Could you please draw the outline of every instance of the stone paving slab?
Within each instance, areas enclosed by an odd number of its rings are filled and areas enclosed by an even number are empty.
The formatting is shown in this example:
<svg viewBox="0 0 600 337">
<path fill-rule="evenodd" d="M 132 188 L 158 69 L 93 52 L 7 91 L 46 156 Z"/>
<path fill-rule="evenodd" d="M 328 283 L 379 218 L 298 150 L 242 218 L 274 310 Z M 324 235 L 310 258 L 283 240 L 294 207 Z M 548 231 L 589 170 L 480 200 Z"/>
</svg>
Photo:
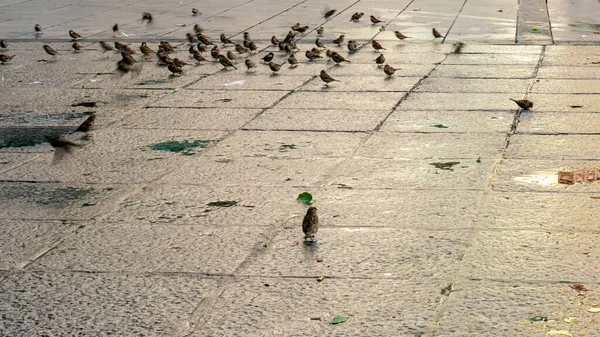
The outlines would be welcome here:
<svg viewBox="0 0 600 337">
<path fill-rule="evenodd" d="M 600 192 L 600 184 L 596 183 L 574 184 L 575 185 L 558 184 L 558 172 L 562 170 L 568 170 L 600 167 L 600 162 L 592 160 L 581 160 L 549 159 L 545 160 L 535 159 L 505 159 L 502 164 L 499 171 L 498 176 L 493 184 L 493 189 L 498 191 L 551 192 L 578 193 L 593 193 Z"/>
<path fill-rule="evenodd" d="M 404 282 L 392 279 L 379 279 L 375 280 L 326 278 L 323 282 L 318 283 L 314 278 L 298 279 L 258 277 L 243 279 L 227 287 L 223 293 L 217 306 L 207 314 L 205 323 L 196 329 L 193 336 L 232 336 L 261 335 L 267 331 L 274 336 L 309 336 L 320 335 L 353 336 L 357 335 L 398 336 L 422 335 L 432 329 L 440 298 L 439 289 L 444 286 L 440 279 L 432 279 L 425 282 Z M 347 315 L 351 318 L 343 324 L 333 325 L 328 323 L 337 315 Z M 352 282 L 352 291 L 345 288 L 348 282 Z M 280 303 L 285 310 L 281 310 L 272 303 Z M 406 299 L 406 303 L 401 303 L 398 298 Z M 229 318 L 236 317 L 236 321 Z"/>
<path fill-rule="evenodd" d="M 494 335 L 498 334 L 509 335 L 547 336 L 552 331 L 565 331 L 574 335 L 593 335 L 598 333 L 595 321 L 595 314 L 587 312 L 588 308 L 595 305 L 594 300 L 584 292 L 579 292 L 570 288 L 568 284 L 561 284 L 538 282 L 521 282 L 517 280 L 500 281 L 474 280 L 466 280 L 456 283 L 455 290 L 448 300 L 444 315 L 439 320 L 440 328 L 436 331 L 435 336 L 461 336 Z M 546 317 L 549 322 L 531 320 L 536 317 Z M 586 285 L 592 292 L 596 290 L 596 285 Z"/>
<path fill-rule="evenodd" d="M 379 76 L 340 76 L 335 78 L 342 83 L 336 83 L 328 86 L 319 78 L 315 78 L 298 89 L 298 91 L 307 91 L 330 92 L 334 91 L 347 92 L 409 92 L 420 79 L 416 77 L 404 77 L 394 76 L 390 77 L 384 74 L 382 69 L 379 69 Z"/>
<path fill-rule="evenodd" d="M 577 93 L 587 94 L 594 93 L 600 93 L 598 88 L 600 81 L 596 80 L 581 80 L 563 79 L 559 80 L 555 79 L 542 79 L 536 81 L 536 82 L 532 89 L 532 93 L 556 93 L 560 94 Z"/>
<path fill-rule="evenodd" d="M 341 184 L 360 189 L 454 189 L 458 190 L 467 189 L 482 190 L 490 178 L 495 161 L 491 160 L 484 160 L 478 164 L 475 159 L 462 160 L 439 158 L 426 160 L 422 159 L 416 160 L 353 158 L 340 166 L 337 176 L 331 180 L 331 184 Z M 438 169 L 431 163 L 452 163 L 454 162 L 460 163 L 448 169 Z"/>
<path fill-rule="evenodd" d="M 534 113 L 521 113 L 518 131 L 520 133 L 550 133 L 585 134 L 597 134 L 600 127 L 600 117 L 595 113 Z"/>
<path fill-rule="evenodd" d="M 435 68 L 430 77 L 441 77 L 464 78 L 495 78 L 518 79 L 527 79 L 531 77 L 534 70 L 534 66 L 514 65 L 450 65 L 442 64 Z"/>
<path fill-rule="evenodd" d="M 390 132 L 448 133 L 467 133 L 490 132 L 508 132 L 514 119 L 514 113 L 509 111 L 411 111 L 397 110 L 392 113 L 382 126 L 381 131 Z"/>
<path fill-rule="evenodd" d="M 404 100 L 400 106 L 400 110 L 458 110 L 462 111 L 469 110 L 515 110 L 518 108 L 509 98 L 521 99 L 522 94 L 516 92 L 510 93 L 436 93 L 428 93 L 421 92 L 411 94 Z"/>
<path fill-rule="evenodd" d="M 0 295 L 4 318 L 0 323 L 0 329 L 3 333 L 14 336 L 49 335 L 82 335 L 115 334 L 126 336 L 145 334 L 159 336 L 178 335 L 184 330 L 190 315 L 205 295 L 217 286 L 215 280 L 181 276 L 128 275 L 70 273 L 59 274 L 47 273 L 24 273 L 9 275 L 0 285 Z"/>
<path fill-rule="evenodd" d="M 527 159 L 529 158 L 538 160 L 551 159 L 582 160 L 596 160 L 600 159 L 600 155 L 594 145 L 599 141 L 600 136 L 596 135 L 516 135 L 511 137 L 511 141 L 504 158 L 517 159 Z"/>
<path fill-rule="evenodd" d="M 378 92 L 333 92 L 324 90 L 321 92 L 299 92 L 287 97 L 276 105 L 280 108 L 292 109 L 294 108 L 313 109 L 338 109 L 341 107 L 348 110 L 360 110 L 366 107 L 371 110 L 390 109 L 395 106 L 406 93 L 400 92 L 396 93 Z M 329 86 L 343 85 L 343 83 L 334 82 Z M 360 105 L 355 103 L 360 102 Z"/>
<path fill-rule="evenodd" d="M 560 79 L 600 79 L 600 67 L 594 66 L 581 67 L 573 66 L 543 66 L 538 69 L 537 78 Z"/>
<path fill-rule="evenodd" d="M 309 109 L 286 109 L 272 108 L 266 110 L 261 114 L 246 125 L 247 129 L 274 130 L 294 130 L 317 131 L 371 131 L 389 114 L 389 110 L 354 110 L 350 111 L 341 109 L 323 109 L 319 110 Z"/>
<path fill-rule="evenodd" d="M 539 60 L 539 56 L 534 54 L 516 55 L 518 54 L 462 54 L 460 55 L 451 55 L 444 60 L 443 64 L 470 65 L 536 65 Z"/>
<path fill-rule="evenodd" d="M 269 107 L 289 93 L 288 91 L 263 91 L 227 90 L 220 91 L 210 90 L 181 90 L 147 106 L 153 108 L 248 108 L 265 108 Z"/>
<path fill-rule="evenodd" d="M 554 94 L 532 93 L 527 98 L 536 103 L 531 111 L 538 112 L 543 112 L 547 111 L 552 112 L 596 112 L 598 109 L 598 104 L 600 101 L 597 95 L 582 94 L 578 95 L 568 94 Z"/>
<path fill-rule="evenodd" d="M 298 88 L 306 82 L 311 79 L 312 76 L 305 75 L 303 76 L 290 75 L 286 76 L 270 76 L 267 80 L 262 76 L 247 76 L 238 72 L 234 74 L 228 74 L 220 75 L 217 77 L 213 76 L 202 79 L 187 88 L 194 89 L 206 89 L 225 90 L 229 89 L 240 90 L 275 90 L 279 91 L 284 90 L 292 90 Z M 285 72 L 286 75 L 290 73 Z"/>
<path fill-rule="evenodd" d="M 386 133 L 380 132 L 370 137 L 361 147 L 356 153 L 356 156 L 372 158 L 392 158 L 421 159 L 438 158 L 453 159 L 480 158 L 493 159 L 498 157 L 504 148 L 505 143 L 505 139 L 504 135 L 492 133 L 487 134 L 483 133 L 471 135 L 463 134 L 454 134 L 430 133 L 422 134 L 400 133 Z"/>
<path fill-rule="evenodd" d="M 593 231 L 597 229 L 597 223 L 595 215 L 595 209 L 598 204 L 597 195 L 592 193 L 565 193 L 515 192 L 493 192 L 485 197 L 475 223 L 478 228 L 485 229 L 516 230 L 538 230 L 567 232 L 576 231 Z"/>
<path fill-rule="evenodd" d="M 13 183 L 3 182 L 0 186 L 0 199 L 4 207 L 0 211 L 0 218 L 6 219 L 59 220 L 86 220 L 102 214 L 106 205 L 110 205 L 120 194 L 127 193 L 130 188 L 123 186 L 81 185 L 71 184 L 67 185 L 61 184 L 28 183 L 18 182 Z"/>
<path fill-rule="evenodd" d="M 451 78 L 427 78 L 416 88 L 415 92 L 461 92 L 494 93 L 503 93 L 501 92 L 511 93 L 517 91 L 516 89 L 520 89 L 524 92 L 526 91 L 529 85 L 530 81 L 525 79 L 519 80 L 493 79 L 473 79 Z"/>
<path fill-rule="evenodd" d="M 342 66 L 329 68 L 327 71 L 331 76 L 345 75 L 346 76 L 354 76 L 357 74 L 368 76 L 381 76 L 383 79 L 386 75 L 382 72 L 382 68 L 378 68 L 374 61 L 370 63 L 352 64 L 351 68 Z M 436 66 L 432 64 L 417 64 L 391 63 L 387 62 L 392 66 L 397 69 L 393 77 L 414 77 L 419 78 L 425 76 Z"/>
</svg>

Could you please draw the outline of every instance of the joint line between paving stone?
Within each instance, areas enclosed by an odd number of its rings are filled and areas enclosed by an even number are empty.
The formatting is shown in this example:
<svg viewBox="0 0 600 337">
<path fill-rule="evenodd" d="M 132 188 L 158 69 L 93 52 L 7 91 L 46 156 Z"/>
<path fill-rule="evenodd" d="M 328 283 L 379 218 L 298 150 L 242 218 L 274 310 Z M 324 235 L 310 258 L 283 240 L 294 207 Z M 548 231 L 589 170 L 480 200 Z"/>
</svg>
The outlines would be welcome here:
<svg viewBox="0 0 600 337">
<path fill-rule="evenodd" d="M 465 0 L 462 5 L 453 21 L 448 29 L 441 42 L 441 44 L 445 43 L 446 39 L 450 33 L 450 32 L 460 15 L 468 0 Z"/>
<path fill-rule="evenodd" d="M 552 25 L 550 17 L 549 9 L 548 0 L 545 0 L 546 10 L 547 17 L 548 19 L 548 23 L 550 35 L 551 40 L 552 44 L 554 44 L 554 40 L 552 28 Z"/>
</svg>

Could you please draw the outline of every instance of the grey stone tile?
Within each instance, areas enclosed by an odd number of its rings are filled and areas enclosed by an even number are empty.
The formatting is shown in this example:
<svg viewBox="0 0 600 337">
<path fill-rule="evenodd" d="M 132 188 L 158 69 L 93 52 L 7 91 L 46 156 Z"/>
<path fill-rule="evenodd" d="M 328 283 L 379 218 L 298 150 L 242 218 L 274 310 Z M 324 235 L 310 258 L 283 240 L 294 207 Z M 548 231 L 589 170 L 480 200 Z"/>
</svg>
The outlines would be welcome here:
<svg viewBox="0 0 600 337">
<path fill-rule="evenodd" d="M 598 255 L 593 253 L 598 244 L 598 235 L 592 232 L 551 232 L 544 229 L 536 230 L 478 231 L 477 236 L 477 243 L 463 261 L 467 277 L 477 279 L 530 280 L 537 280 L 557 282 L 570 282 L 583 283 L 594 282 L 597 278 L 596 272 L 592 266 L 597 265 L 599 259 Z"/>
<path fill-rule="evenodd" d="M 538 112 L 542 112 L 546 111 L 555 112 L 596 112 L 600 103 L 600 96 L 596 95 L 582 94 L 578 95 L 572 94 L 559 94 L 531 93 L 528 98 L 535 103 L 535 104 L 531 111 Z"/>
<path fill-rule="evenodd" d="M 532 159 L 541 160 L 545 159 L 588 160 L 600 160 L 600 155 L 594 145 L 600 140 L 600 135 L 515 135 L 510 139 L 510 144 L 505 155 L 506 158 L 517 159 Z"/>
<path fill-rule="evenodd" d="M 600 129 L 600 116 L 596 113 L 574 113 L 570 114 L 560 113 L 522 113 L 517 131 L 520 133 L 558 133 L 597 134 Z"/>
<path fill-rule="evenodd" d="M 545 79 L 543 78 L 551 79 L 600 79 L 600 67 L 590 66 L 586 67 L 568 66 L 543 66 L 539 68 L 536 78 Z"/>
<path fill-rule="evenodd" d="M 439 289 L 443 287 L 443 281 L 437 280 L 409 283 L 388 279 L 369 280 L 365 279 L 326 279 L 319 283 L 313 279 L 248 278 L 232 284 L 225 289 L 218 304 L 208 313 L 205 324 L 194 331 L 193 336 L 238 336 L 261 335 L 270 330 L 274 336 L 309 336 L 324 335 L 347 336 L 363 335 L 376 336 L 393 336 L 426 335 L 433 329 L 435 312 L 439 306 L 440 296 Z M 343 324 L 331 325 L 330 321 L 337 315 L 346 315 L 350 318 Z M 228 318 L 233 316 L 237 317 L 235 321 Z M 407 301 L 398 301 L 399 297 Z"/>
<path fill-rule="evenodd" d="M 325 227 L 381 227 L 415 229 L 445 229 L 468 229 L 475 213 L 477 202 L 483 193 L 476 191 L 441 190 L 434 191 L 428 190 L 366 190 L 350 189 L 346 186 L 338 185 L 328 186 L 324 191 L 313 194 L 315 205 L 319 210 L 319 218 Z M 298 222 L 304 215 L 304 209 L 297 212 Z"/>
<path fill-rule="evenodd" d="M 600 93 L 600 89 L 598 89 L 600 82 L 599 80 L 580 80 L 564 79 L 560 80 L 554 79 L 541 79 L 536 81 L 536 82 L 532 89 L 532 93 L 556 93 L 560 94 L 577 93 L 582 93 L 586 94 L 593 93 Z"/>
<path fill-rule="evenodd" d="M 593 305 L 585 295 L 572 289 L 566 284 L 540 283 L 525 282 L 518 280 L 511 280 L 504 282 L 474 280 L 456 282 L 455 287 L 456 291 L 452 292 L 439 322 L 439 327 L 434 336 L 472 336 L 499 335 L 514 336 L 518 335 L 537 336 L 551 335 L 549 331 L 565 331 L 571 334 L 598 334 L 594 316 L 586 310 Z M 548 322 L 539 321 L 532 322 L 533 317 L 546 317 Z M 592 292 L 597 288 L 593 285 L 586 285 Z M 575 324 L 568 322 L 573 322 L 575 316 Z"/>
<path fill-rule="evenodd" d="M 521 230 L 525 229 L 555 231 L 588 231 L 594 228 L 596 222 L 595 209 L 598 204 L 597 195 L 586 193 L 550 193 L 528 192 L 492 192 L 484 198 L 484 202 L 475 223 L 478 228 L 489 229 Z"/>
<path fill-rule="evenodd" d="M 400 105 L 400 110 L 457 110 L 461 111 L 478 110 L 510 110 L 517 111 L 515 103 L 511 102 L 509 98 L 521 99 L 522 93 L 512 92 L 514 93 L 411 93 Z"/>
<path fill-rule="evenodd" d="M 32 265 L 32 269 L 77 270 L 108 272 L 176 272 L 199 273 L 233 273 L 244 260 L 255 248 L 264 244 L 267 228 L 252 226 L 241 227 L 237 226 L 220 226 L 216 227 L 188 225 L 156 224 L 134 223 L 115 223 L 89 227 L 81 231 L 77 236 L 65 241 L 58 247 L 46 254 Z"/>
<path fill-rule="evenodd" d="M 389 110 L 353 110 L 350 114 L 348 110 L 328 109 L 324 109 L 317 112 L 312 109 L 283 109 L 273 108 L 267 110 L 247 125 L 247 129 L 276 130 L 304 130 L 309 131 L 313 130 L 324 131 L 368 131 L 372 130 L 389 114 Z"/>
<path fill-rule="evenodd" d="M 8 153 L 0 152 L 0 172 L 10 171 L 11 169 L 22 165 L 31 160 L 33 160 L 39 155 L 34 153 Z M 2 129 L 0 129 L 0 132 L 2 132 Z"/>
<path fill-rule="evenodd" d="M 514 119 L 514 113 L 506 111 L 414 111 L 397 110 L 393 112 L 380 129 L 387 132 L 411 132 L 430 133 L 497 132 L 508 132 Z M 436 127 L 436 125 L 441 125 L 444 127 Z"/>
<path fill-rule="evenodd" d="M 445 77 L 468 78 L 496 78 L 519 79 L 527 79 L 531 77 L 535 68 L 533 65 L 529 66 L 521 65 L 448 65 L 442 64 L 435 68 L 430 77 Z"/>
<path fill-rule="evenodd" d="M 528 45 L 513 45 L 515 44 L 500 45 L 478 44 L 469 43 L 463 48 L 462 53 L 465 54 L 537 54 L 541 54 L 542 50 L 542 46 Z"/>
<path fill-rule="evenodd" d="M 532 191 L 543 192 L 587 193 L 600 192 L 600 186 L 596 183 L 579 183 L 572 185 L 558 184 L 558 171 L 571 171 L 575 170 L 596 168 L 600 167 L 600 161 L 555 159 L 551 160 L 529 159 L 507 159 L 502 161 L 497 178 L 493 183 L 493 189 L 499 191 L 511 191 L 515 192 L 520 191 L 528 192 Z"/>
<path fill-rule="evenodd" d="M 335 92 L 324 90 L 321 92 L 298 92 L 286 98 L 276 105 L 277 108 L 284 108 L 291 109 L 295 108 L 316 109 L 338 109 L 342 107 L 349 110 L 357 110 L 366 108 L 371 110 L 390 109 L 402 98 L 405 93 L 391 93 L 357 92 L 353 93 L 349 92 Z M 329 85 L 332 86 L 342 85 L 344 84 L 335 82 Z"/>
<path fill-rule="evenodd" d="M 228 90 L 181 90 L 149 105 L 149 107 L 198 108 L 265 108 L 272 105 L 286 95 L 289 91 L 250 91 L 226 89 Z"/>
<path fill-rule="evenodd" d="M 465 230 L 437 230 L 439 231 L 365 227 L 333 228 L 324 223 L 320 227 L 315 243 L 303 243 L 303 234 L 301 228 L 301 218 L 289 222 L 294 226 L 283 231 L 274 238 L 266 252 L 253 261 L 248 263 L 238 272 L 242 275 L 265 276 L 292 276 L 303 277 L 310 276 L 317 277 L 321 275 L 336 277 L 382 277 L 389 275 L 408 281 L 418 281 L 424 278 L 441 278 L 454 271 L 459 263 L 459 259 L 467 247 Z M 352 254 L 359 249 L 361 254 Z M 317 262 L 321 257 L 324 262 Z"/>
<path fill-rule="evenodd" d="M 290 75 L 286 72 L 284 77 L 283 70 L 280 75 L 266 76 L 256 74 L 252 75 L 238 74 L 220 74 L 204 78 L 189 87 L 191 89 L 206 89 L 225 90 L 229 89 L 240 90 L 292 90 L 302 85 L 309 80 L 312 76 L 308 75 L 300 76 Z"/>
<path fill-rule="evenodd" d="M 236 157 L 203 157 L 164 176 L 159 182 L 167 184 L 183 184 L 202 185 L 214 187 L 241 186 L 264 186 L 287 187 L 309 187 L 318 185 L 343 159 L 339 158 L 312 158 L 294 159 L 273 157 L 269 158 Z"/>
<path fill-rule="evenodd" d="M 590 66 L 594 65 L 597 60 L 596 55 L 586 53 L 578 54 L 560 54 L 549 54 L 544 56 L 543 63 L 544 66 L 555 66 L 559 65 L 578 66 Z"/>
<path fill-rule="evenodd" d="M 0 208 L 0 218 L 6 219 L 65 220 L 82 220 L 91 219 L 105 211 L 104 207 L 121 194 L 127 192 L 128 188 L 103 185 L 92 185 L 25 183 L 21 182 L 9 183 L 0 183 L 0 201 L 4 207 Z"/>
<path fill-rule="evenodd" d="M 570 54 L 574 55 L 585 54 L 596 54 L 600 49 L 596 46 L 590 46 L 566 45 L 550 45 L 546 46 L 545 53 L 547 55 L 566 55 Z"/>
<path fill-rule="evenodd" d="M 405 92 L 411 90 L 420 78 L 416 77 L 411 77 L 387 76 L 380 68 L 379 76 L 338 76 L 333 77 L 341 82 L 335 82 L 327 86 L 319 77 L 315 78 L 298 89 L 298 91 L 308 91 L 329 92 L 333 91 L 354 92 L 352 91 L 360 92 L 364 91 L 369 92 Z"/>
<path fill-rule="evenodd" d="M 389 52 L 384 50 L 382 52 L 387 62 L 392 65 L 398 64 L 434 64 L 442 62 L 446 57 L 446 55 L 439 53 L 418 53 L 412 54 Z M 378 57 L 380 53 L 376 52 L 370 45 L 365 47 L 360 51 L 349 56 L 349 60 L 354 64 L 374 64 L 374 60 Z M 379 41 L 385 48 L 389 45 L 389 41 Z M 342 54 L 344 57 L 345 53 Z"/>
<path fill-rule="evenodd" d="M 483 160 L 478 164 L 475 159 L 461 160 L 447 159 L 411 160 L 355 158 L 348 161 L 341 165 L 336 176 L 331 179 L 331 185 L 341 184 L 360 189 L 439 189 L 484 189 L 490 179 L 495 162 L 491 160 Z M 449 162 L 459 162 L 450 169 L 438 169 L 432 164 Z"/>
<path fill-rule="evenodd" d="M 437 133 L 416 134 L 410 133 L 390 133 L 378 132 L 369 138 L 360 148 L 355 155 L 360 156 L 374 158 L 395 158 L 416 159 L 439 158 L 454 159 L 459 158 L 463 159 L 468 158 L 494 158 L 498 157 L 504 148 L 506 135 L 497 133 L 461 134 Z"/>
<path fill-rule="evenodd" d="M 8 336 L 57 335 L 55 336 L 101 335 L 137 336 L 141 335 L 170 336 L 181 333 L 191 314 L 203 297 L 216 288 L 216 281 L 194 277 L 175 276 L 169 277 L 144 275 L 140 276 L 127 275 L 26 273 L 9 275 L 0 285 L 0 297 L 2 304 L 4 317 L 0 325 L 0 331 Z"/>
<path fill-rule="evenodd" d="M 359 75 L 364 76 L 384 76 L 383 74 L 382 68 L 377 67 L 374 61 L 369 63 L 352 64 L 352 67 L 345 66 L 332 67 L 326 70 L 332 76 L 340 76 L 344 75 L 349 76 L 355 76 Z M 430 64 L 421 64 L 391 63 L 387 62 L 392 66 L 397 69 L 393 77 L 422 77 L 428 74 L 436 65 Z M 317 71 L 314 75 L 318 75 Z"/>
<path fill-rule="evenodd" d="M 465 79 L 427 78 L 414 90 L 417 92 L 466 92 L 497 93 L 504 92 L 508 93 L 517 92 L 526 92 L 529 85 L 529 80 L 521 79 L 523 80 L 501 79 Z"/>
<path fill-rule="evenodd" d="M 117 122 L 115 126 L 123 128 L 157 129 L 198 130 L 235 130 L 240 128 L 260 113 L 263 109 L 241 108 L 202 108 L 198 109 L 186 108 L 148 108 L 133 112 L 122 120 Z"/>
<path fill-rule="evenodd" d="M 5 269 L 18 268 L 24 263 L 35 257 L 38 253 L 43 251 L 66 236 L 74 232 L 78 225 L 69 223 L 54 221 L 35 221 L 13 220 L 4 220 L 3 224 L 0 228 L 0 265 L 0 269 Z"/>
<path fill-rule="evenodd" d="M 539 55 L 533 54 L 460 54 L 451 54 L 444 60 L 443 64 L 450 65 L 454 64 L 461 65 L 527 65 L 536 66 L 539 60 Z"/>
<path fill-rule="evenodd" d="M 359 145 L 368 135 L 361 133 L 308 132 L 304 131 L 255 131 L 241 130 L 235 132 L 214 146 L 210 150 L 210 155 L 231 158 L 235 156 L 247 157 L 280 158 L 290 158 L 294 159 L 320 157 L 349 157 Z"/>
</svg>

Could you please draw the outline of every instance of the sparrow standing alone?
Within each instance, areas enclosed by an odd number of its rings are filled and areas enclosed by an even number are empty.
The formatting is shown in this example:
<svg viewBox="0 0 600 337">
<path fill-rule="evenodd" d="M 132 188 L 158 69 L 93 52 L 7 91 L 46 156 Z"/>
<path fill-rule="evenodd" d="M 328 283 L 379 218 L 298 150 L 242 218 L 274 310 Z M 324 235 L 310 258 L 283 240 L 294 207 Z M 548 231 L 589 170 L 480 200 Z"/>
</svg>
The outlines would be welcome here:
<svg viewBox="0 0 600 337">
<path fill-rule="evenodd" d="M 378 51 L 382 49 L 385 50 L 385 48 L 383 48 L 381 44 L 375 40 L 372 41 L 372 47 L 376 50 L 374 51 Z"/>
<path fill-rule="evenodd" d="M 345 35 L 341 35 L 336 39 L 332 41 L 332 42 L 338 45 L 338 47 L 339 45 L 340 47 L 343 42 L 345 37 Z"/>
<path fill-rule="evenodd" d="M 55 56 L 59 53 L 54 49 L 48 45 L 44 45 L 43 47 L 47 54 L 48 53 L 50 55 Z"/>
<path fill-rule="evenodd" d="M 119 34 L 119 28 L 118 23 L 116 23 L 112 26 L 113 36 L 118 36 Z"/>
<path fill-rule="evenodd" d="M 380 20 L 374 16 L 372 15 L 370 16 L 370 20 L 373 24 L 377 24 L 383 22 L 385 21 Z"/>
<path fill-rule="evenodd" d="M 153 19 L 153 18 L 152 14 L 147 12 L 143 12 L 142 21 L 142 22 L 147 21 L 148 21 L 149 24 Z"/>
<path fill-rule="evenodd" d="M 77 42 L 74 42 L 72 45 L 72 47 L 76 53 L 82 49 L 82 45 Z"/>
<path fill-rule="evenodd" d="M 34 27 L 34 29 L 36 33 L 36 35 L 38 35 L 42 34 L 42 27 L 38 24 L 37 23 Z"/>
<path fill-rule="evenodd" d="M 194 16 L 201 15 L 202 13 L 196 8 L 192 8 L 193 17 Z"/>
<path fill-rule="evenodd" d="M 443 36 L 434 28 L 432 28 L 432 33 L 435 39 L 436 38 L 440 38 Z"/>
<path fill-rule="evenodd" d="M 331 10 L 326 10 L 324 14 L 324 18 L 327 19 L 333 15 L 336 11 L 336 9 L 329 9 Z"/>
<path fill-rule="evenodd" d="M 462 52 L 462 48 L 464 48 L 465 44 L 466 43 L 461 42 L 457 42 L 457 43 L 453 45 L 454 49 L 453 52 L 456 54 L 460 54 Z"/>
<path fill-rule="evenodd" d="M 518 106 L 524 110 L 527 110 L 533 107 L 533 102 L 528 100 L 517 100 L 510 98 L 510 100 L 514 101 Z"/>
<path fill-rule="evenodd" d="M 0 48 L 5 49 L 9 48 L 8 47 L 8 43 L 4 40 L 0 40 Z"/>
<path fill-rule="evenodd" d="M 407 38 L 410 38 L 399 31 L 395 31 L 394 33 L 397 38 L 401 40 L 403 40 Z"/>
<path fill-rule="evenodd" d="M 275 74 L 282 68 L 280 67 L 284 64 L 278 64 L 273 62 L 269 62 L 269 64 L 268 64 L 271 71 Z"/>
<path fill-rule="evenodd" d="M 74 41 L 79 38 L 81 38 L 81 35 L 76 32 L 73 30 L 69 30 L 69 35 L 71 36 L 72 40 L 73 41 Z"/>
<path fill-rule="evenodd" d="M 11 55 L 0 54 L 0 63 L 4 64 L 5 63 L 11 60 L 15 55 L 9 56 Z"/>
<path fill-rule="evenodd" d="M 322 81 L 324 81 L 326 84 L 327 85 L 332 82 L 336 81 L 340 81 L 331 77 L 325 70 L 321 70 L 320 75 L 319 75 Z"/>
<path fill-rule="evenodd" d="M 384 71 L 388 76 L 392 76 L 395 72 L 397 69 L 394 68 L 387 64 L 384 67 Z"/>
<path fill-rule="evenodd" d="M 318 230 L 319 222 L 317 212 L 317 207 L 309 207 L 305 216 L 303 220 L 302 227 L 303 232 L 305 235 L 305 240 L 309 238 L 313 239 Z"/>
</svg>

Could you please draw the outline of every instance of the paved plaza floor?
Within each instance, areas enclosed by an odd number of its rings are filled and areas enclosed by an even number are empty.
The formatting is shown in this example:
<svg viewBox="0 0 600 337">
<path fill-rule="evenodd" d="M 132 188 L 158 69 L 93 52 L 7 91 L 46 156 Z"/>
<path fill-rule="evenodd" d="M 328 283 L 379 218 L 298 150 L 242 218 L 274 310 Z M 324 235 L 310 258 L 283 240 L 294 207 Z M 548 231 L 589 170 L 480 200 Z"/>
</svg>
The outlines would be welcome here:
<svg viewBox="0 0 600 337">
<path fill-rule="evenodd" d="M 218 336 L 572 336 L 600 336 L 600 186 L 595 168 L 600 168 L 600 2 L 593 0 L 332 0 L 209 0 L 205 1 L 123 0 L 3 0 L 0 4 L 0 38 L 8 44 L 0 53 L 15 57 L 0 65 L 0 337 L 111 336 L 183 337 Z M 253 53 L 238 53 L 233 68 L 226 69 L 211 56 L 209 44 L 199 65 L 189 54 L 187 36 L 198 24 L 223 55 L 236 47 L 219 42 L 221 33 L 240 45 L 246 31 L 258 49 Z M 137 53 L 132 55 L 141 69 L 139 76 L 115 75 L 120 53 L 101 50 L 99 41 L 128 43 Z M 142 41 L 156 51 L 161 40 L 176 46 L 170 57 L 186 61 L 182 74 L 174 75 L 152 55 L 144 58 L 138 50 Z M 303 191 L 310 193 L 321 221 L 314 241 L 305 242 L 301 224 L 309 206 L 296 200 Z M 282 42 L 295 23 L 309 28 L 295 35 L 297 66 L 286 64 L 289 54 L 270 42 L 274 34 Z M 310 62 L 306 56 L 318 37 L 325 46 L 319 58 Z M 374 61 L 381 53 L 396 72 L 389 77 Z M 275 74 L 262 59 L 271 51 L 282 69 Z M 82 49 L 74 53 L 68 30 L 79 32 Z M 509 99 L 528 99 L 535 104 L 525 111 Z M 332 50 L 348 60 L 339 65 L 324 54 Z M 56 138 L 74 143 L 73 149 L 49 145 Z M 93 117 L 96 123 L 87 133 L 75 130 Z M 326 85 L 319 76 L 322 69 L 337 81 Z M 357 52 L 348 52 L 347 40 L 356 40 Z M 248 72 L 244 60 L 251 59 L 257 66 Z M 152 22 L 142 21 L 142 12 L 152 13 Z M 48 45 L 59 54 L 47 55 L 42 45 Z M 371 42 L 377 41 L 386 49 L 376 52 Z M 353 13 L 365 13 L 356 23 L 351 20 Z M 331 41 L 344 34 L 345 38 L 339 46 Z M 465 43 L 460 53 L 455 53 L 457 42 Z M 398 40 L 396 30 L 411 38 Z M 371 24 L 370 15 L 383 22 Z M 442 35 L 434 39 L 432 27 Z"/>
</svg>

